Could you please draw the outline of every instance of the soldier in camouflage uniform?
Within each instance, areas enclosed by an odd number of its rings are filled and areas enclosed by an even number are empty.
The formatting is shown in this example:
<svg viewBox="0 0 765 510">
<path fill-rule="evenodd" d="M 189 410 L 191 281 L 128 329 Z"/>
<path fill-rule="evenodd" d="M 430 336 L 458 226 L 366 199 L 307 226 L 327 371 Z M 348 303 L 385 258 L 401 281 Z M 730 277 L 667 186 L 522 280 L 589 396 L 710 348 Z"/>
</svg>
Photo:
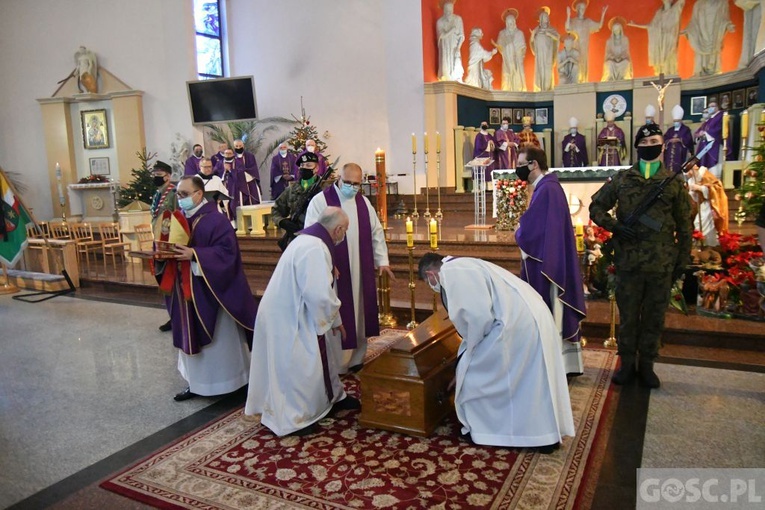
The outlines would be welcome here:
<svg viewBox="0 0 765 510">
<path fill-rule="evenodd" d="M 620 172 L 606 182 L 593 197 L 589 210 L 592 220 L 613 233 L 614 261 L 616 272 L 616 297 L 620 318 L 618 353 L 621 359 L 621 366 L 612 379 L 615 384 L 628 384 L 638 375 L 642 384 L 657 389 L 661 384 L 653 369 L 654 361 L 658 355 L 659 339 L 670 297 L 672 283 L 682 275 L 690 260 L 691 235 L 690 206 L 689 196 L 680 177 L 671 181 L 661 196 L 645 214 L 649 216 L 629 227 L 624 221 L 662 180 L 673 175 L 662 164 L 663 136 L 658 125 L 650 124 L 639 128 L 635 143 L 640 160 L 629 169 Z M 608 213 L 616 206 L 616 218 Z M 639 360 L 637 371 L 635 365 L 638 354 Z"/>
<path fill-rule="evenodd" d="M 284 249 L 296 232 L 303 229 L 307 207 L 311 197 L 307 196 L 313 185 L 319 178 L 317 174 L 318 164 L 318 157 L 315 153 L 306 152 L 301 155 L 297 162 L 299 169 L 299 180 L 290 184 L 285 191 L 281 193 L 274 203 L 271 216 L 273 223 L 284 230 L 288 234 Z M 293 221 L 292 216 L 301 208 L 303 209 Z"/>
</svg>

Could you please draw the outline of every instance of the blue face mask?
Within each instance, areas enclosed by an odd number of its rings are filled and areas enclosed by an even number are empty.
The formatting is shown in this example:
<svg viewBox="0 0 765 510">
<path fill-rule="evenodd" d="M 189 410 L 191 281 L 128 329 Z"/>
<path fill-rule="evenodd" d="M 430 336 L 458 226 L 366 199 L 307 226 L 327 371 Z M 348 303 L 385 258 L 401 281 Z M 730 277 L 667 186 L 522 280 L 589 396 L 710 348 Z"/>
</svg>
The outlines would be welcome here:
<svg viewBox="0 0 765 510">
<path fill-rule="evenodd" d="M 715 113 L 716 111 L 716 107 L 712 106 L 711 106 L 707 108 L 709 116 Z"/>
<path fill-rule="evenodd" d="M 285 150 L 280 150 L 279 153 L 281 157 L 286 157 L 287 155 L 287 151 Z"/>
<path fill-rule="evenodd" d="M 679 128 L 681 124 L 682 123 L 678 121 L 673 123 L 675 128 Z"/>
<path fill-rule="evenodd" d="M 340 191 L 345 197 L 350 198 L 354 197 L 358 191 L 358 189 L 356 186 L 346 183 L 342 183 L 340 186 Z"/>
<path fill-rule="evenodd" d="M 195 208 L 196 207 L 191 196 L 189 196 L 182 198 L 178 199 L 178 203 L 179 207 L 185 211 L 189 211 Z"/>
</svg>

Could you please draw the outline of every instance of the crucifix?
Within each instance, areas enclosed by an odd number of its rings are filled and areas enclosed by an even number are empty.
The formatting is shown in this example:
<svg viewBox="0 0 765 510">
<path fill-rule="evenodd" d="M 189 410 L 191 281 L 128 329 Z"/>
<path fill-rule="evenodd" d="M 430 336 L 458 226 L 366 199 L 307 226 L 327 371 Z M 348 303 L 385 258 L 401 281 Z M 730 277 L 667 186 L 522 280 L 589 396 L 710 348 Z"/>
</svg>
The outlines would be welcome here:
<svg viewBox="0 0 765 510">
<path fill-rule="evenodd" d="M 660 73 L 658 83 L 654 80 L 646 81 L 642 82 L 644 86 L 651 85 L 657 90 L 658 94 L 659 124 L 663 131 L 665 127 L 664 122 L 664 99 L 667 88 L 673 83 L 678 83 L 682 80 L 679 78 L 673 78 L 666 82 L 664 73 Z"/>
</svg>

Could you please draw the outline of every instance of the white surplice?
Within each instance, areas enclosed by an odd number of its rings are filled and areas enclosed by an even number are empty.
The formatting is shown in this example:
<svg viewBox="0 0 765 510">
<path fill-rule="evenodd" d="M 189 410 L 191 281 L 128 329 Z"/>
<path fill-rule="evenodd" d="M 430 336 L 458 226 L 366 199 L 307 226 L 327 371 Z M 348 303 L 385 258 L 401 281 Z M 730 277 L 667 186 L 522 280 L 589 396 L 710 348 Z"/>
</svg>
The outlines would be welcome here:
<svg viewBox="0 0 765 510">
<path fill-rule="evenodd" d="M 346 397 L 332 353 L 340 350 L 339 339 L 326 338 L 328 369 L 333 395 L 332 402 L 328 398 L 325 385 L 324 370 L 317 336 L 327 333 L 340 324 L 339 312 L 340 302 L 332 286 L 332 263 L 329 251 L 322 241 L 315 236 L 299 235 L 282 255 L 260 302 L 254 329 L 252 358 L 245 415 L 262 414 L 261 422 L 279 437 L 309 426 L 327 415 L 334 403 Z M 334 341 L 336 346 L 329 345 Z"/>
<path fill-rule="evenodd" d="M 346 234 L 352 283 L 358 343 L 356 349 L 338 352 L 341 359 L 337 359 L 341 373 L 347 372 L 348 367 L 362 364 L 367 350 L 367 340 L 365 334 L 365 327 L 361 275 L 361 266 L 359 250 L 359 230 L 357 210 L 355 199 L 346 197 L 336 189 L 342 208 L 350 218 L 350 224 Z M 389 265 L 387 248 L 384 231 L 376 213 L 368 199 L 363 197 L 368 210 L 372 232 L 371 238 L 375 268 Z M 321 213 L 328 206 L 324 194 L 320 193 L 311 200 L 305 218 L 305 228 L 317 222 Z M 339 336 L 333 336 L 331 332 L 327 336 L 328 340 L 333 337 L 339 343 Z M 376 279 L 377 275 L 370 275 Z"/>
<path fill-rule="evenodd" d="M 460 360 L 457 364 L 455 406 L 464 433 L 470 432 L 473 442 L 486 445 L 522 447 L 546 446 L 561 441 L 562 437 L 576 435 L 556 324 L 544 301 L 532 287 L 507 271 L 493 264 L 474 258 L 454 258 L 446 257 L 440 271 L 440 279 L 450 319 L 463 339 L 459 349 Z"/>
</svg>

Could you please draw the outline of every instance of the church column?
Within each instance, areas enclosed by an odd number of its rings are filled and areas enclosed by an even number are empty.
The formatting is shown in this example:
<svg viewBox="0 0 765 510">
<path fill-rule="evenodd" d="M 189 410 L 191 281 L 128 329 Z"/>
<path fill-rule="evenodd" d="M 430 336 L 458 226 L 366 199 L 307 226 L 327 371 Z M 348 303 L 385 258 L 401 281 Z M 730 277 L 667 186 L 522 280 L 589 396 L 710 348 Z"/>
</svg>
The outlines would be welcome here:
<svg viewBox="0 0 765 510">
<path fill-rule="evenodd" d="M 131 170 L 140 168 L 141 163 L 136 153 L 146 146 L 145 138 L 142 99 L 143 92 L 134 90 L 128 91 L 111 93 L 114 125 L 114 146 L 117 152 L 117 166 L 119 170 L 118 178 L 121 186 L 126 186 L 132 179 Z"/>
<path fill-rule="evenodd" d="M 428 171 L 428 182 L 433 186 L 436 180 L 435 133 L 439 132 L 441 136 L 442 149 L 441 156 L 441 178 L 438 185 L 442 187 L 456 186 L 455 171 L 461 176 L 462 166 L 462 160 L 455 157 L 455 150 L 454 129 L 457 125 L 457 93 L 453 89 L 454 85 L 447 82 L 425 84 L 425 127 L 430 139 L 430 149 Z M 418 177 L 418 187 L 421 178 L 423 187 L 425 182 L 424 176 Z M 455 168 L 456 164 L 460 168 Z"/>
<path fill-rule="evenodd" d="M 62 216 L 62 209 L 59 202 L 58 181 L 56 174 L 56 162 L 61 166 L 61 185 L 63 194 L 66 199 L 65 212 L 67 217 L 71 217 L 70 202 L 67 185 L 77 183 L 77 176 L 74 147 L 75 137 L 71 115 L 70 104 L 72 100 L 68 98 L 47 98 L 38 100 L 41 109 L 49 179 L 49 184 L 53 215 L 54 218 Z M 77 133 L 79 144 L 81 134 Z"/>
</svg>

